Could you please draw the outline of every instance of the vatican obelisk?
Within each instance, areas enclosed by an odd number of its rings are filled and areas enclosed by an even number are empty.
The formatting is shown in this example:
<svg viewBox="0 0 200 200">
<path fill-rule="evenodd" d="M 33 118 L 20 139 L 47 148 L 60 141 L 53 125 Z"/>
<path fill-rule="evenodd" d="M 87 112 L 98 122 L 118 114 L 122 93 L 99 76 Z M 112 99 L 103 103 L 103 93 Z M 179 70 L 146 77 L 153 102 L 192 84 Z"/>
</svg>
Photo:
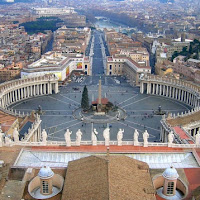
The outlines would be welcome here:
<svg viewBox="0 0 200 200">
<path fill-rule="evenodd" d="M 103 111 L 101 110 L 102 108 L 102 103 L 101 99 L 102 101 L 101 91 L 102 87 L 101 89 L 101 75 L 99 81 L 98 95 L 98 100 L 97 111 L 99 112 Z"/>
</svg>

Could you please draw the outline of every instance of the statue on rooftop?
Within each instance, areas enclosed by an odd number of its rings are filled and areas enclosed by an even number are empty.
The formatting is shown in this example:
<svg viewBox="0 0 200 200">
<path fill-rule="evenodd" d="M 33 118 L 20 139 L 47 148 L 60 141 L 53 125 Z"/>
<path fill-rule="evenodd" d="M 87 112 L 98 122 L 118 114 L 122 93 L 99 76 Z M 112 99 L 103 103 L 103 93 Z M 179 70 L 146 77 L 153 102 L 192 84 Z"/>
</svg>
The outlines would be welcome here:
<svg viewBox="0 0 200 200">
<path fill-rule="evenodd" d="M 13 132 L 14 143 L 15 142 L 19 142 L 19 133 L 16 127 Z"/>
<path fill-rule="evenodd" d="M 48 136 L 46 131 L 44 130 L 46 129 L 43 129 L 42 134 L 42 141 L 45 145 L 47 142 L 47 138 Z"/>
<path fill-rule="evenodd" d="M 139 143 L 138 139 L 139 135 L 139 131 L 138 133 L 137 129 L 135 129 L 134 134 L 134 144 L 136 147 Z"/>
<path fill-rule="evenodd" d="M 98 133 L 95 127 L 92 133 L 92 145 L 95 146 L 97 145 L 97 135 Z"/>
<path fill-rule="evenodd" d="M 172 144 L 174 139 L 174 135 L 172 131 L 170 131 L 170 133 L 168 135 L 168 143 Z"/>
<path fill-rule="evenodd" d="M 103 136 L 105 140 L 105 146 L 109 146 L 110 136 L 110 129 L 107 127 L 103 132 Z"/>
<path fill-rule="evenodd" d="M 0 147 L 2 147 L 4 142 L 3 135 L 4 137 L 4 132 L 3 134 L 1 129 L 0 134 Z"/>
<path fill-rule="evenodd" d="M 200 145 L 200 132 L 199 130 L 195 136 L 195 143 L 196 145 Z"/>
<path fill-rule="evenodd" d="M 122 141 L 123 137 L 124 129 L 119 129 L 117 136 L 118 146 L 122 146 Z"/>
<path fill-rule="evenodd" d="M 71 137 L 72 131 L 70 132 L 68 128 L 64 135 L 66 143 L 66 146 L 70 147 L 71 145 Z"/>
<path fill-rule="evenodd" d="M 148 141 L 149 135 L 146 129 L 145 132 L 143 134 L 144 147 L 148 147 Z"/>
<path fill-rule="evenodd" d="M 76 146 L 80 146 L 82 135 L 82 133 L 80 129 L 78 129 L 78 131 L 76 133 Z"/>
</svg>

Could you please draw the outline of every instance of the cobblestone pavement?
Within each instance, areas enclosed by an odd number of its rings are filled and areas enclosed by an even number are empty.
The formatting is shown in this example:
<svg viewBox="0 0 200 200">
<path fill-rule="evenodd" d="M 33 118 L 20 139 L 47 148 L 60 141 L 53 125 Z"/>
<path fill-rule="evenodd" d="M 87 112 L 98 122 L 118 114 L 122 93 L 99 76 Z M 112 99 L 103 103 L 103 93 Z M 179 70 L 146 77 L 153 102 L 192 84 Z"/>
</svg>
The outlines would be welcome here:
<svg viewBox="0 0 200 200">
<path fill-rule="evenodd" d="M 107 124 L 97 124 L 85 123 L 80 120 L 74 118 L 72 114 L 74 110 L 80 107 L 82 92 L 84 85 L 87 85 L 90 101 L 90 102 L 98 97 L 98 84 L 99 76 L 84 77 L 83 82 L 79 83 L 73 82 L 66 86 L 59 87 L 60 92 L 56 94 L 29 99 L 15 104 L 11 106 L 14 109 L 26 112 L 30 112 L 37 109 L 40 104 L 44 113 L 41 117 L 42 121 L 42 128 L 45 128 L 49 136 L 49 140 L 64 140 L 64 133 L 68 127 L 73 132 L 71 136 L 74 141 L 76 136 L 76 131 L 80 128 L 83 134 L 82 137 L 83 140 L 90 140 L 92 127 L 97 129 L 98 133 L 98 140 L 104 140 L 102 133 L 107 126 L 110 126 L 111 140 L 116 140 L 119 128 L 125 129 L 123 140 L 132 140 L 134 130 L 136 129 L 140 132 L 139 140 L 142 141 L 142 134 L 146 128 L 150 135 L 149 141 L 159 141 L 160 125 L 161 116 L 153 115 L 153 111 L 158 109 L 158 106 L 161 105 L 163 110 L 174 113 L 181 112 L 189 109 L 188 106 L 177 101 L 162 97 L 143 94 L 139 94 L 139 87 L 131 87 L 126 81 L 124 77 L 118 77 L 102 76 L 102 95 L 109 99 L 109 101 L 125 110 L 127 115 L 127 119 Z M 122 83 L 116 84 L 116 79 Z"/>
</svg>

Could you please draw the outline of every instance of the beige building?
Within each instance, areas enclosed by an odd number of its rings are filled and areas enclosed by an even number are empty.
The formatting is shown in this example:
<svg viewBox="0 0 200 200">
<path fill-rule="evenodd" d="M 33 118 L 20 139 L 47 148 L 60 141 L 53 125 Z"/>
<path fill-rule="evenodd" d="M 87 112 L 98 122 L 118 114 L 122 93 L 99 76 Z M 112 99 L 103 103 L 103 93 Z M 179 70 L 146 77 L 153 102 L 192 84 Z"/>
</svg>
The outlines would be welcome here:
<svg viewBox="0 0 200 200">
<path fill-rule="evenodd" d="M 130 84 L 133 85 L 138 85 L 140 76 L 142 76 L 146 74 L 151 74 L 151 68 L 150 66 L 146 66 L 144 62 L 144 66 L 139 65 L 139 64 L 130 58 L 128 57 L 107 57 L 107 65 L 106 74 L 108 75 L 112 75 L 116 76 L 120 75 L 124 75 L 130 80 Z"/>
</svg>

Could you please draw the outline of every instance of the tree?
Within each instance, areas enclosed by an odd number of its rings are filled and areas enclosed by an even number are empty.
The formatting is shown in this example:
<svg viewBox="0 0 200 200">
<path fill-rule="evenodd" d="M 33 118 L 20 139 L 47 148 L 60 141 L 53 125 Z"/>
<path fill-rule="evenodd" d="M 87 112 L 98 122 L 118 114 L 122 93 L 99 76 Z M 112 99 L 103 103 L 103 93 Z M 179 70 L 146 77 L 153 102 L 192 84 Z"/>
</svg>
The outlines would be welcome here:
<svg viewBox="0 0 200 200">
<path fill-rule="evenodd" d="M 88 91 L 86 85 L 85 85 L 83 90 L 81 103 L 81 107 L 83 110 L 84 111 L 90 110 L 89 109 L 89 102 Z"/>
</svg>

